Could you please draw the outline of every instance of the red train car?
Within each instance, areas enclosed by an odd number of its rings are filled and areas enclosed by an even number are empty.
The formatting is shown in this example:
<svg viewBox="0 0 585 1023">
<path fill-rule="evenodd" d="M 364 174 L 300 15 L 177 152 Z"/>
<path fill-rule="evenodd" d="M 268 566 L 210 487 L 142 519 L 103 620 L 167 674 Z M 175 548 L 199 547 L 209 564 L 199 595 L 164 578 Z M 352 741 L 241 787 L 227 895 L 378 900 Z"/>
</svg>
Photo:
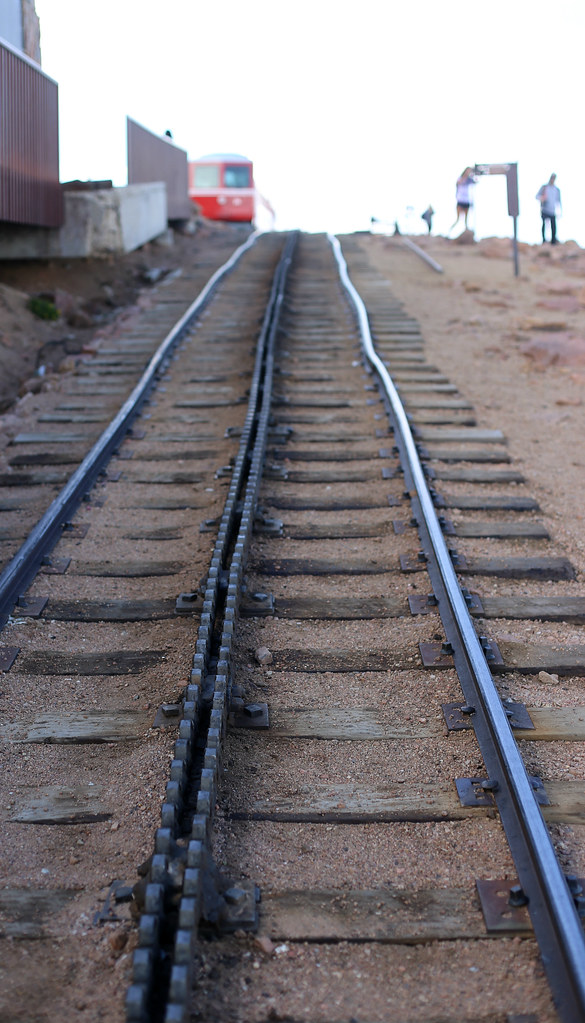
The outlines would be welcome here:
<svg viewBox="0 0 585 1023">
<path fill-rule="evenodd" d="M 244 156 L 233 154 L 212 154 L 189 162 L 189 196 L 206 218 L 224 221 L 235 221 L 251 223 L 255 216 L 255 187 L 253 177 L 253 163 Z"/>
</svg>

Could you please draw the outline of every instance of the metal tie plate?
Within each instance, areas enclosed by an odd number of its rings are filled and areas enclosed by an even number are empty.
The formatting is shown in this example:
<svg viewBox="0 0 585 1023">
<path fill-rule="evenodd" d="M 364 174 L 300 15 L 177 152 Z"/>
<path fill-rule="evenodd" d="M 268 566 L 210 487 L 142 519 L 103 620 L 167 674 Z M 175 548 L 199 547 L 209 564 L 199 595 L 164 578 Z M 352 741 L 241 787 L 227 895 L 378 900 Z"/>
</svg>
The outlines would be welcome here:
<svg viewBox="0 0 585 1023">
<path fill-rule="evenodd" d="M 514 904 L 520 901 L 517 897 L 521 889 L 517 879 L 488 880 L 476 879 L 476 886 L 485 923 L 488 934 L 507 933 L 523 933 L 530 932 L 532 928 L 526 904 L 522 905 Z"/>
<path fill-rule="evenodd" d="M 463 702 L 443 703 L 442 708 L 448 730 L 463 730 L 473 728 L 473 715 L 476 709 Z M 503 703 L 503 707 L 512 728 L 527 730 L 534 729 L 534 724 L 524 703 L 505 699 Z"/>
<path fill-rule="evenodd" d="M 0 646 L 0 671 L 5 672 L 9 671 L 17 657 L 20 651 L 20 647 Z"/>
<path fill-rule="evenodd" d="M 422 661 L 424 667 L 448 667 L 453 666 L 452 649 L 450 653 L 445 649 L 445 644 L 437 642 L 428 642 L 419 644 Z M 496 643 L 490 640 L 488 645 L 482 644 L 488 662 L 490 666 L 503 666 L 504 662 L 502 656 Z"/>
</svg>

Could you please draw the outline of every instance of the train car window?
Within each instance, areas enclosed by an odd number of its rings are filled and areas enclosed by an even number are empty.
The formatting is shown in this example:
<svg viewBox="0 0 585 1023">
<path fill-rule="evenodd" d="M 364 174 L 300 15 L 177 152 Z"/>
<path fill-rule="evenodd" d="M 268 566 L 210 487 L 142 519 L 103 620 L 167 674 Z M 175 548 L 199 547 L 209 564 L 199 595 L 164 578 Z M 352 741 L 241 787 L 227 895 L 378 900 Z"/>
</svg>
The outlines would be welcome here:
<svg viewBox="0 0 585 1023">
<path fill-rule="evenodd" d="M 195 187 L 206 188 L 215 188 L 219 187 L 219 167 L 212 165 L 201 165 L 195 166 L 194 181 Z"/>
<path fill-rule="evenodd" d="M 249 167 L 244 165 L 237 165 L 231 166 L 227 165 L 224 170 L 224 186 L 230 188 L 238 188 L 249 187 L 250 183 Z"/>
</svg>

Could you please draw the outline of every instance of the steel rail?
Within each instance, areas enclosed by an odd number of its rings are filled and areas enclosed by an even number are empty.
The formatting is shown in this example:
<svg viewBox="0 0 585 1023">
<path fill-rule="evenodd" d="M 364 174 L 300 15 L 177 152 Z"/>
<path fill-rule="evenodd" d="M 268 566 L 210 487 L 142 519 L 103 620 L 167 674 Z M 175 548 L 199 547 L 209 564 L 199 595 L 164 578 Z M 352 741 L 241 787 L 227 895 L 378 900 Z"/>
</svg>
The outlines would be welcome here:
<svg viewBox="0 0 585 1023">
<path fill-rule="evenodd" d="M 435 510 L 405 411 L 391 377 L 373 346 L 366 307 L 350 280 L 339 240 L 329 235 L 342 282 L 354 306 L 365 355 L 378 376 L 394 419 L 396 438 L 408 466 L 453 621 L 474 688 L 476 712 L 481 709 L 484 728 L 476 728 L 479 744 L 490 775 L 497 783 L 496 802 L 528 903 L 528 908 L 557 1009 L 564 1023 L 582 1023 L 585 1018 L 585 936 L 568 884 L 559 864 L 532 786 L 467 608 Z"/>
<path fill-rule="evenodd" d="M 163 1020 L 167 1023 L 185 1023 L 188 1017 L 194 952 L 199 922 L 212 905 L 208 920 L 219 919 L 225 906 L 219 876 L 214 867 L 211 850 L 211 830 L 220 775 L 221 748 L 231 697 L 231 662 L 235 623 L 243 587 L 246 557 L 252 534 L 264 463 L 272 399 L 275 344 L 287 275 L 297 237 L 295 232 L 287 238 L 274 278 L 259 337 L 246 417 L 204 588 L 203 607 L 196 641 L 190 684 L 186 687 L 170 778 L 161 812 L 161 827 L 156 831 L 154 855 L 145 894 L 145 909 L 139 925 L 139 946 L 133 957 L 133 981 L 126 996 L 126 1017 L 129 1023 Z M 160 949 L 159 936 L 164 930 L 173 934 Z M 173 880 L 182 875 L 179 891 Z"/>
<path fill-rule="evenodd" d="M 213 275 L 183 315 L 163 340 L 146 367 L 140 379 L 118 412 L 30 533 L 27 539 L 0 575 L 0 630 L 4 627 L 15 605 L 36 574 L 42 562 L 62 535 L 63 528 L 93 485 L 116 449 L 129 431 L 133 422 L 151 391 L 173 350 L 188 330 L 194 317 L 202 312 L 218 285 L 234 267 L 245 252 L 255 243 L 261 232 L 257 231 L 252 234 Z"/>
</svg>

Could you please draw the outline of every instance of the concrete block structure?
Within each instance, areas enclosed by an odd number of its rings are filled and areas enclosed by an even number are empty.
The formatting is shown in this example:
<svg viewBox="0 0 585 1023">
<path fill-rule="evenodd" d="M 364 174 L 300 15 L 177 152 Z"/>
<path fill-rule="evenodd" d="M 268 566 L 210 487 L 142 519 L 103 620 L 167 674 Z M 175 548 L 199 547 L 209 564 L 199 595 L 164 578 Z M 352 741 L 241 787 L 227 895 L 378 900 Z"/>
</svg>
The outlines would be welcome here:
<svg viewBox="0 0 585 1023">
<path fill-rule="evenodd" d="M 0 223 L 0 259 L 60 259 L 102 257 L 132 251 L 167 231 L 167 206 L 166 187 L 163 181 L 122 187 L 92 190 L 64 191 L 65 219 L 62 227 L 45 229 Z"/>
</svg>

